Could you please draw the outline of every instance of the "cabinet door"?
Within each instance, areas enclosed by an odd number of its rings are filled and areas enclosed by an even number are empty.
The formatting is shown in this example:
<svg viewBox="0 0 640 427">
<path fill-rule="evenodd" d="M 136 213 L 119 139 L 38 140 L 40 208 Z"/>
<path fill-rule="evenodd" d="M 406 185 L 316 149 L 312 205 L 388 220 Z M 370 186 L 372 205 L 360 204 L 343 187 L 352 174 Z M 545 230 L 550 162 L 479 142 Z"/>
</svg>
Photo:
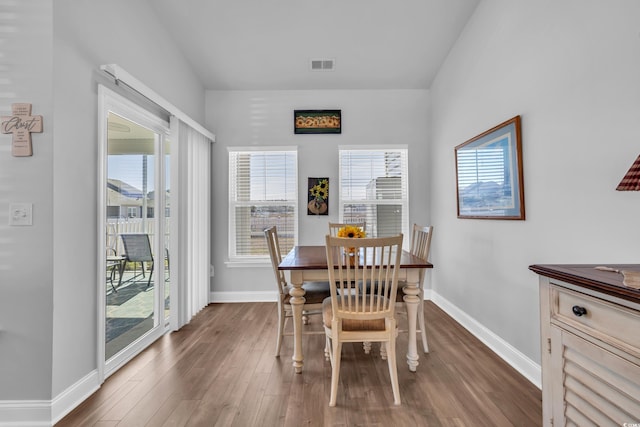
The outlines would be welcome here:
<svg viewBox="0 0 640 427">
<path fill-rule="evenodd" d="M 551 326 L 551 369 L 554 425 L 601 426 L 620 426 L 626 423 L 640 423 L 640 366 L 622 358 L 592 343 L 556 326 Z"/>
</svg>

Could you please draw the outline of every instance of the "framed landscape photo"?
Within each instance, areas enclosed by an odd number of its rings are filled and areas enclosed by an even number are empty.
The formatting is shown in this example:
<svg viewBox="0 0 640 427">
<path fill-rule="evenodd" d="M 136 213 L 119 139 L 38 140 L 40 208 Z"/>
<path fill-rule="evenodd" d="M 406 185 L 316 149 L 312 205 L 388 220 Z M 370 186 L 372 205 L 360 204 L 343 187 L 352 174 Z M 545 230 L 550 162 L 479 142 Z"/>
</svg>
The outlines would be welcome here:
<svg viewBox="0 0 640 427">
<path fill-rule="evenodd" d="M 294 134 L 341 134 L 341 110 L 294 110 Z"/>
<path fill-rule="evenodd" d="M 458 218 L 525 220 L 524 190 L 522 164 L 521 119 L 517 116 L 455 147 L 457 203 L 457 212 Z"/>
</svg>

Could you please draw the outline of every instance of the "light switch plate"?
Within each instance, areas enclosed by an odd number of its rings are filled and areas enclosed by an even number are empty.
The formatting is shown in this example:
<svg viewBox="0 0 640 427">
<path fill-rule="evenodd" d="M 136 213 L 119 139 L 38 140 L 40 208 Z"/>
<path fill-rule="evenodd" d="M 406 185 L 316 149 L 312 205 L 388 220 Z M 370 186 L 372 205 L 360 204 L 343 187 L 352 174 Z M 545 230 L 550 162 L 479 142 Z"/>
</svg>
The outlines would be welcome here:
<svg viewBox="0 0 640 427">
<path fill-rule="evenodd" d="M 32 203 L 10 203 L 9 222 L 9 226 L 32 226 Z"/>
</svg>

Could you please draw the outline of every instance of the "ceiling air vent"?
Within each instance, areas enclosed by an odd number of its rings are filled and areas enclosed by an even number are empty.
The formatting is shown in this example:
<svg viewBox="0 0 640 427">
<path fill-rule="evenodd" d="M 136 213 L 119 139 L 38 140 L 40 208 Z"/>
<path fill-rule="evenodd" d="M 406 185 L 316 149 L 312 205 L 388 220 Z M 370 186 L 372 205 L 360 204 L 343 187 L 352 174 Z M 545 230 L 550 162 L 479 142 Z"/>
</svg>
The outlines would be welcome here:
<svg viewBox="0 0 640 427">
<path fill-rule="evenodd" d="M 334 71 L 335 61 L 334 59 L 311 59 L 310 61 L 311 71 Z"/>
</svg>

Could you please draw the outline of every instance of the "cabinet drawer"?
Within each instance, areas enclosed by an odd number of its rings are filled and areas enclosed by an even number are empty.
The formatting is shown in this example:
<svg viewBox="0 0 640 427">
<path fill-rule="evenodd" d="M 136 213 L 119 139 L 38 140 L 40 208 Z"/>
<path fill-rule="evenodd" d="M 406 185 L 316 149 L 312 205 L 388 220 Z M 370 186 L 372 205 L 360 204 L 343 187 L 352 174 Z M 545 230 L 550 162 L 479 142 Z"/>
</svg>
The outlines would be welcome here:
<svg viewBox="0 0 640 427">
<path fill-rule="evenodd" d="M 552 294 L 551 315 L 552 321 L 566 324 L 603 342 L 633 354 L 636 358 L 640 357 L 640 312 L 623 307 L 586 295 L 563 288 L 553 286 L 551 290 Z"/>
</svg>

